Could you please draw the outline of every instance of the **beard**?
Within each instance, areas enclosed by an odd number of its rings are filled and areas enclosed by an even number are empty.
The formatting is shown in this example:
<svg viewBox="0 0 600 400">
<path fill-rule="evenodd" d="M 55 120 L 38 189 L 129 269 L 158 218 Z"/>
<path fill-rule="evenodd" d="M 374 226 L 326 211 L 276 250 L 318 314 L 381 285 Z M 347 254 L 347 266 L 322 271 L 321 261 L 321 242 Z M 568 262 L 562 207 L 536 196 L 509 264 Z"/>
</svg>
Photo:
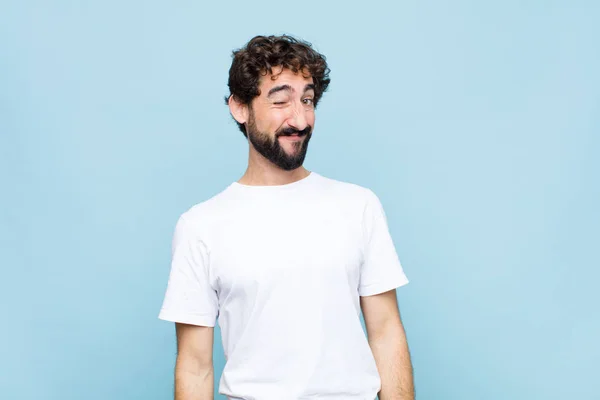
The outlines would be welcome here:
<svg viewBox="0 0 600 400">
<path fill-rule="evenodd" d="M 312 134 L 312 127 L 309 125 L 301 131 L 294 128 L 286 128 L 278 130 L 275 134 L 273 138 L 267 133 L 261 132 L 257 129 L 253 112 L 251 111 L 246 129 L 248 138 L 253 147 L 264 157 L 272 163 L 283 170 L 290 171 L 298 168 L 302 166 L 307 152 L 308 144 Z M 282 136 L 290 136 L 296 134 L 305 139 L 292 142 L 293 150 L 292 154 L 288 154 L 280 144 L 278 138 Z"/>
</svg>

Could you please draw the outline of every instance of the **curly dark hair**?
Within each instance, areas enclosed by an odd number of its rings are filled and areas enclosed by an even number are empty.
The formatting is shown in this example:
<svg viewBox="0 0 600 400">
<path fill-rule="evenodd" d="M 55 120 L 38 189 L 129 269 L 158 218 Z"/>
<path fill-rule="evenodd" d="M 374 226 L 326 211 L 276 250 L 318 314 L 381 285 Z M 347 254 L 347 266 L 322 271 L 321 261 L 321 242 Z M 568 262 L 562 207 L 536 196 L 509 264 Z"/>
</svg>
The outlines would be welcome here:
<svg viewBox="0 0 600 400">
<path fill-rule="evenodd" d="M 233 51 L 233 60 L 229 72 L 228 86 L 231 94 L 225 98 L 226 105 L 231 95 L 242 104 L 250 104 L 253 99 L 260 95 L 259 84 L 260 77 L 272 73 L 272 67 L 281 67 L 286 68 L 296 73 L 300 72 L 312 76 L 315 89 L 314 106 L 316 107 L 323 94 L 327 89 L 330 82 L 329 75 L 330 70 L 326 62 L 325 56 L 314 50 L 311 44 L 288 35 L 280 36 L 257 36 L 251 39 L 243 48 Z M 245 136 L 247 135 L 244 125 L 238 123 L 239 128 Z"/>
</svg>

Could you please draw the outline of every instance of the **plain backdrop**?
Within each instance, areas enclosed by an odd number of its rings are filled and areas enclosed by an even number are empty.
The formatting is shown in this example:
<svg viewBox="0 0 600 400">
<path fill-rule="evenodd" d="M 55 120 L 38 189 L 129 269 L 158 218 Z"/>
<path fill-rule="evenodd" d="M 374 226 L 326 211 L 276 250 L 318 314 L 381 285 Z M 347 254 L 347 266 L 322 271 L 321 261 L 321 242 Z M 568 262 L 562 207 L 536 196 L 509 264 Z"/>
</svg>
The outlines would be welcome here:
<svg viewBox="0 0 600 400">
<path fill-rule="evenodd" d="M 247 144 L 223 105 L 231 53 L 255 35 L 290 33 L 309 41 L 328 57 L 332 82 L 320 105 L 305 167 L 323 175 L 369 187 L 381 197 L 400 258 L 411 283 L 397 292 L 413 358 L 418 400 L 467 400 L 598 399 L 597 378 L 600 372 L 599 268 L 600 222 L 600 3 L 593 1 L 413 1 L 323 2 L 1 1 L 0 7 L 0 399 L 96 400 L 172 399 L 175 352 L 174 325 L 157 319 L 168 277 L 171 239 L 177 217 L 189 207 L 216 194 L 243 174 L 247 160 Z M 224 364 L 219 333 L 216 329 L 215 364 L 217 381 Z"/>
</svg>

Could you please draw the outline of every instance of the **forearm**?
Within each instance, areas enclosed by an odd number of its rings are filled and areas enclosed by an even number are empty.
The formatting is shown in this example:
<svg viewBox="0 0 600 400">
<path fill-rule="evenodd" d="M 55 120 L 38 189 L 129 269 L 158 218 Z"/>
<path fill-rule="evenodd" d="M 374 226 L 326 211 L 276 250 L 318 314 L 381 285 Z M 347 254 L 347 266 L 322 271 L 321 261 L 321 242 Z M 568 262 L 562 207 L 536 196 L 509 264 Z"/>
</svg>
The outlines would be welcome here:
<svg viewBox="0 0 600 400">
<path fill-rule="evenodd" d="M 369 338 L 369 343 L 373 353 L 381 379 L 381 390 L 379 393 L 379 400 L 413 400 L 415 397 L 412 367 L 409 350 L 404 329 L 401 323 L 395 323 L 383 330 L 377 337 Z"/>
<path fill-rule="evenodd" d="M 211 364 L 203 367 L 199 367 L 195 365 L 190 361 L 178 358 L 175 370 L 175 400 L 214 400 L 214 370 Z"/>
</svg>

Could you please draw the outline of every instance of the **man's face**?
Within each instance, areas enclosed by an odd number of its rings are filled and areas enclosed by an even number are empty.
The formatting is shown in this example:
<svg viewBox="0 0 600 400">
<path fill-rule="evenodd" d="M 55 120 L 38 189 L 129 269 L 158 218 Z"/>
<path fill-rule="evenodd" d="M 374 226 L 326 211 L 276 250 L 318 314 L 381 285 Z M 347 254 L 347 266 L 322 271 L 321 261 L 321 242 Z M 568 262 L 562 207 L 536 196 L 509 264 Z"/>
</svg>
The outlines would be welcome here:
<svg viewBox="0 0 600 400">
<path fill-rule="evenodd" d="M 267 159 L 282 169 L 291 170 L 298 168 L 303 164 L 315 121 L 314 108 L 314 88 L 312 76 L 307 78 L 301 73 L 295 74 L 289 69 L 273 68 L 273 75 L 269 74 L 262 77 L 259 86 L 260 95 L 253 100 L 249 107 L 249 113 L 246 129 L 249 140 L 254 148 Z"/>
</svg>

